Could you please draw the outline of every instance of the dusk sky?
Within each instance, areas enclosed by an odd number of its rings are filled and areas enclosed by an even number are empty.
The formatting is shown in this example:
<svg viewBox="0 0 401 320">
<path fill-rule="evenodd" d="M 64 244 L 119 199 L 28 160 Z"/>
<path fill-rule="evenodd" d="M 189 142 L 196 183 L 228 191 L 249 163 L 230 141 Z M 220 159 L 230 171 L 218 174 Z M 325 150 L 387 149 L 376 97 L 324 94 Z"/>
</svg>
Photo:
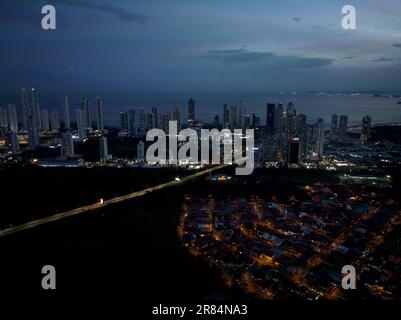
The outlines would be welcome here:
<svg viewBox="0 0 401 320">
<path fill-rule="evenodd" d="M 0 3 L 1 44 L 0 95 L 17 94 L 21 87 L 36 87 L 47 94 L 122 94 L 145 93 L 155 95 L 178 93 L 189 95 L 204 92 L 226 95 L 239 92 L 250 95 L 255 92 L 262 92 L 322 90 L 341 91 L 368 90 L 401 91 L 401 0 L 365 0 L 348 2 L 336 0 L 325 1 L 209 0 L 147 0 L 123 1 L 67 0 L 46 2 L 42 1 L 4 0 Z M 41 27 L 41 7 L 46 4 L 55 5 L 57 12 L 57 29 L 45 31 Z M 343 30 L 341 26 L 341 7 L 346 4 L 355 5 L 357 12 L 357 30 Z"/>
</svg>

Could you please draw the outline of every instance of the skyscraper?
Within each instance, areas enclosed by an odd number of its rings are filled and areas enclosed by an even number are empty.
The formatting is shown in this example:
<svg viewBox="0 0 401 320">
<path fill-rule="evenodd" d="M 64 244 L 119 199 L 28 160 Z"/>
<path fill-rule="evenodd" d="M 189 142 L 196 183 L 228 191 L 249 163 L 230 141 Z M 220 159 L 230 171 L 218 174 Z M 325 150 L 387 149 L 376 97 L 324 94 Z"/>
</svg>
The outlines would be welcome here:
<svg viewBox="0 0 401 320">
<path fill-rule="evenodd" d="M 137 131 L 137 127 L 136 110 L 134 109 L 130 109 L 128 113 L 129 113 L 129 132 L 130 136 L 135 136 L 139 133 Z"/>
<path fill-rule="evenodd" d="M 138 120 L 138 135 L 143 136 L 147 135 L 146 134 L 146 119 L 145 112 L 143 108 L 141 108 L 139 109 Z"/>
<path fill-rule="evenodd" d="M 127 111 L 120 111 L 120 126 L 121 130 L 126 131 L 128 131 L 128 126 L 129 120 L 128 115 L 129 115 Z"/>
<path fill-rule="evenodd" d="M 146 129 L 147 131 L 154 128 L 154 115 L 151 111 L 150 113 L 146 113 Z"/>
<path fill-rule="evenodd" d="M 253 113 L 252 116 L 252 126 L 253 128 L 257 128 L 260 127 L 260 118 L 256 116 L 257 115 Z"/>
<path fill-rule="evenodd" d="M 337 114 L 333 114 L 331 117 L 331 122 L 330 133 L 334 135 L 338 133 L 338 116 Z"/>
<path fill-rule="evenodd" d="M 313 159 L 313 154 L 315 151 L 315 136 L 314 138 L 315 128 L 316 126 L 312 124 L 307 124 L 306 126 L 305 141 L 305 146 L 304 144 L 305 151 L 304 151 L 306 159 Z"/>
<path fill-rule="evenodd" d="M 58 132 L 60 128 L 59 113 L 56 111 L 52 111 L 51 116 L 51 130 L 54 132 Z"/>
<path fill-rule="evenodd" d="M 237 124 L 238 128 L 244 129 L 244 122 L 245 112 L 246 114 L 245 106 L 243 101 L 242 100 L 238 109 L 237 116 Z"/>
<path fill-rule="evenodd" d="M 193 124 L 195 120 L 195 101 L 192 97 L 188 102 L 188 124 Z"/>
<path fill-rule="evenodd" d="M 7 110 L 4 108 L 0 108 L 0 128 L 8 128 L 8 121 Z"/>
<path fill-rule="evenodd" d="M 62 154 L 67 157 L 71 157 L 74 156 L 74 146 L 72 134 L 70 132 L 66 132 L 62 134 Z"/>
<path fill-rule="evenodd" d="M 11 131 L 7 133 L 6 138 L 6 143 L 8 150 L 12 152 L 14 154 L 18 153 L 20 150 L 19 142 L 18 138 L 18 134 L 14 131 Z"/>
<path fill-rule="evenodd" d="M 300 150 L 299 155 L 300 153 L 300 160 L 304 160 L 306 157 L 307 153 L 306 153 L 307 133 L 307 118 L 305 114 L 298 114 L 296 118 L 296 135 L 299 139 L 299 144 Z"/>
<path fill-rule="evenodd" d="M 92 127 L 92 120 L 91 116 L 90 103 L 88 99 L 89 98 L 83 97 L 81 101 L 81 109 L 84 113 L 83 112 L 84 118 L 84 127 L 87 128 L 91 129 Z"/>
<path fill-rule="evenodd" d="M 305 133 L 306 131 L 306 115 L 304 114 L 298 114 L 296 118 L 296 132 L 298 136 L 299 136 Z"/>
<path fill-rule="evenodd" d="M 181 116 L 180 107 L 176 107 L 173 112 L 172 115 L 172 117 L 170 117 L 170 120 L 177 121 L 177 129 L 180 130 L 181 130 Z"/>
<path fill-rule="evenodd" d="M 300 160 L 300 142 L 298 137 L 289 137 L 288 139 L 287 158 L 287 164 L 298 164 Z"/>
<path fill-rule="evenodd" d="M 243 130 L 244 129 L 249 129 L 251 125 L 251 115 L 249 113 L 245 113 L 244 116 Z"/>
<path fill-rule="evenodd" d="M 35 88 L 32 88 L 31 98 L 32 100 L 31 104 L 32 106 L 32 126 L 37 129 L 39 130 L 42 129 L 41 114 L 39 102 L 38 94 Z"/>
<path fill-rule="evenodd" d="M 100 160 L 100 162 L 104 163 L 105 162 L 109 159 L 108 148 L 107 139 L 105 136 L 101 136 L 103 137 L 100 137 L 99 142 Z"/>
<path fill-rule="evenodd" d="M 145 159 L 145 143 L 143 141 L 139 141 L 139 143 L 137 145 L 137 160 L 140 161 L 144 161 Z"/>
<path fill-rule="evenodd" d="M 372 120 L 371 117 L 367 116 L 364 116 L 362 120 L 362 129 L 361 133 L 360 138 L 362 141 L 367 141 L 370 137 L 370 133 L 372 124 Z"/>
<path fill-rule="evenodd" d="M 135 136 L 138 134 L 137 130 L 137 114 L 135 109 L 130 109 L 128 112 L 128 119 L 129 123 L 128 124 L 129 128 L 129 132 L 130 136 Z"/>
<path fill-rule="evenodd" d="M 170 131 L 169 130 L 169 114 L 168 112 L 164 112 L 161 117 L 161 129 L 166 132 Z"/>
<path fill-rule="evenodd" d="M 276 105 L 271 103 L 267 103 L 266 114 L 266 133 L 271 134 L 276 133 L 275 122 L 276 109 Z"/>
<path fill-rule="evenodd" d="M 69 105 L 69 101 L 68 96 L 64 96 L 64 127 L 66 130 L 70 130 L 71 126 L 70 117 Z"/>
<path fill-rule="evenodd" d="M 104 129 L 103 111 L 103 106 L 101 97 L 98 96 L 96 99 L 97 117 L 97 130 L 99 131 L 103 131 Z"/>
<path fill-rule="evenodd" d="M 213 127 L 215 128 L 219 128 L 220 126 L 220 119 L 219 115 L 215 115 L 213 119 Z"/>
<path fill-rule="evenodd" d="M 229 125 L 230 129 L 234 129 L 237 128 L 237 106 L 230 106 L 229 117 Z"/>
<path fill-rule="evenodd" d="M 8 125 L 10 130 L 16 132 L 18 131 L 18 120 L 17 115 L 16 106 L 12 104 L 9 104 L 7 107 L 8 121 Z"/>
<path fill-rule="evenodd" d="M 275 121 L 275 133 L 280 134 L 284 133 L 284 124 L 283 111 L 283 107 L 282 103 L 279 103 L 277 106 L 275 116 L 274 123 Z"/>
<path fill-rule="evenodd" d="M 39 138 L 38 129 L 34 127 L 30 127 L 28 130 L 28 136 L 29 148 L 32 149 L 36 149 L 36 148 L 39 144 Z"/>
<path fill-rule="evenodd" d="M 86 138 L 86 131 L 84 125 L 84 111 L 80 110 L 82 109 L 77 109 L 79 110 L 76 110 L 76 115 L 77 129 L 77 133 L 79 137 L 81 140 Z"/>
<path fill-rule="evenodd" d="M 316 123 L 315 128 L 316 132 L 315 133 L 315 138 L 316 152 L 318 157 L 321 158 L 322 154 L 323 156 L 324 138 L 324 124 L 323 119 L 319 118 Z"/>
<path fill-rule="evenodd" d="M 223 108 L 223 127 L 225 128 L 229 128 L 230 124 L 229 119 L 229 110 L 226 103 L 225 105 L 224 103 Z"/>
<path fill-rule="evenodd" d="M 46 109 L 42 109 L 41 112 L 42 125 L 42 129 L 45 131 L 49 131 L 50 129 L 49 117 L 48 110 Z"/>
<path fill-rule="evenodd" d="M 287 133 L 288 135 L 292 135 L 296 133 L 296 110 L 294 105 L 291 101 L 287 106 L 286 114 L 287 126 Z"/>
<path fill-rule="evenodd" d="M 27 90 L 24 88 L 22 88 L 21 93 L 21 99 L 22 111 L 23 127 L 24 129 L 28 129 L 29 125 L 28 120 L 29 122 L 31 112 L 30 107 L 29 99 Z"/>
<path fill-rule="evenodd" d="M 341 136 L 345 136 L 347 134 L 348 128 L 348 116 L 346 115 L 342 115 L 340 116 L 339 125 L 339 133 Z"/>
<path fill-rule="evenodd" d="M 159 124 L 158 109 L 157 107 L 152 107 L 153 121 L 153 128 L 159 128 Z"/>
</svg>

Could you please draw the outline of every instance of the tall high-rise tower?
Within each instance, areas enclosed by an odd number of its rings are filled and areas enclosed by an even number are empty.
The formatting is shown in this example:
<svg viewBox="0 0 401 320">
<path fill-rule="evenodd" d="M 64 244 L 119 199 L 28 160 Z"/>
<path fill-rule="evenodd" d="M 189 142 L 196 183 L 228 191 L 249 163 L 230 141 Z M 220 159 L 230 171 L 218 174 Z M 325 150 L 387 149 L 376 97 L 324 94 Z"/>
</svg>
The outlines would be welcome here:
<svg viewBox="0 0 401 320">
<path fill-rule="evenodd" d="M 49 131 L 50 129 L 49 114 L 47 109 L 42 109 L 41 112 L 42 125 L 42 129 L 45 131 Z"/>
<path fill-rule="evenodd" d="M 0 108 L 0 128 L 8 128 L 8 122 L 7 109 L 3 108 Z"/>
<path fill-rule="evenodd" d="M 72 134 L 70 132 L 66 132 L 62 134 L 62 151 L 63 155 L 67 157 L 71 157 L 74 156 L 74 146 Z"/>
<path fill-rule="evenodd" d="M 32 88 L 31 100 L 33 101 L 31 102 L 32 108 L 32 127 L 33 127 L 39 130 L 42 129 L 41 117 L 41 113 L 40 108 L 38 94 L 35 88 Z"/>
<path fill-rule="evenodd" d="M 360 137 L 361 140 L 364 141 L 368 140 L 370 137 L 370 133 L 372 124 L 372 120 L 371 117 L 368 116 L 364 116 L 362 120 L 362 129 Z"/>
<path fill-rule="evenodd" d="M 129 127 L 129 112 L 127 111 L 122 110 L 121 112 L 120 110 L 120 126 L 121 130 L 126 131 L 128 131 Z"/>
<path fill-rule="evenodd" d="M 80 110 L 82 109 L 77 109 L 79 110 L 76 110 L 76 115 L 77 129 L 77 133 L 79 137 L 81 140 L 86 138 L 86 133 L 84 123 L 84 111 Z"/>
<path fill-rule="evenodd" d="M 338 133 L 338 116 L 337 114 L 333 114 L 331 117 L 331 122 L 330 133 L 335 135 L 336 134 Z"/>
<path fill-rule="evenodd" d="M 229 119 L 229 110 L 227 104 L 224 104 L 223 107 L 223 128 L 229 128 L 230 124 Z"/>
<path fill-rule="evenodd" d="M 103 106 L 101 97 L 98 96 L 96 99 L 97 120 L 97 130 L 99 131 L 103 131 L 104 129 L 103 111 Z"/>
<path fill-rule="evenodd" d="M 20 149 L 18 137 L 18 134 L 14 131 L 9 131 L 6 135 L 6 148 L 14 154 L 19 153 Z"/>
<path fill-rule="evenodd" d="M 159 128 L 159 124 L 158 109 L 157 107 L 152 107 L 153 121 L 153 128 Z"/>
<path fill-rule="evenodd" d="M 237 116 L 237 124 L 238 128 L 239 128 L 243 129 L 244 127 L 245 115 L 246 111 L 245 106 L 243 101 L 242 100 L 238 109 Z"/>
<path fill-rule="evenodd" d="M 100 161 L 102 162 L 106 162 L 109 158 L 108 149 L 107 138 L 104 136 L 103 136 L 99 139 L 100 157 Z"/>
<path fill-rule="evenodd" d="M 347 134 L 348 128 L 348 116 L 346 115 L 342 115 L 340 116 L 339 125 L 339 133 L 341 136 L 345 136 Z"/>
<path fill-rule="evenodd" d="M 138 133 L 136 111 L 135 109 L 130 109 L 129 112 L 129 132 L 131 136 L 136 136 Z"/>
<path fill-rule="evenodd" d="M 280 134 L 284 133 L 284 124 L 283 111 L 283 107 L 282 103 L 279 103 L 276 109 L 274 122 L 275 124 L 275 133 Z"/>
<path fill-rule="evenodd" d="M 276 111 L 276 105 L 271 103 L 267 103 L 266 114 L 266 131 L 269 135 L 270 134 L 276 133 L 275 123 Z"/>
<path fill-rule="evenodd" d="M 84 97 L 83 97 L 81 101 L 81 109 L 84 113 L 83 112 L 84 118 L 84 127 L 87 128 L 92 128 L 92 120 L 91 116 L 90 103 L 88 98 Z"/>
<path fill-rule="evenodd" d="M 22 88 L 21 93 L 21 97 L 22 113 L 23 127 L 24 129 L 28 129 L 29 125 L 28 121 L 29 121 L 31 113 L 30 105 L 29 100 L 28 93 L 26 89 L 24 88 Z"/>
<path fill-rule="evenodd" d="M 177 121 L 177 129 L 180 130 L 181 128 L 181 114 L 180 107 L 176 107 L 173 112 L 172 115 L 172 117 L 170 117 L 170 121 L 171 120 Z"/>
<path fill-rule="evenodd" d="M 324 124 L 323 119 L 319 118 L 316 123 L 315 128 L 316 130 L 315 135 L 316 151 L 319 158 L 323 155 L 324 139 Z"/>
<path fill-rule="evenodd" d="M 58 132 L 60 128 L 59 113 L 58 111 L 52 111 L 51 116 L 51 130 L 54 132 Z"/>
<path fill-rule="evenodd" d="M 32 127 L 28 129 L 28 136 L 29 148 L 32 149 L 36 149 L 36 148 L 39 144 L 39 138 L 38 129 L 34 127 Z"/>
<path fill-rule="evenodd" d="M 17 115 L 16 106 L 12 104 L 9 104 L 7 107 L 8 121 L 9 129 L 12 131 L 17 132 L 18 130 L 18 120 Z"/>
<path fill-rule="evenodd" d="M 139 141 L 139 143 L 137 145 L 137 160 L 140 161 L 144 161 L 145 159 L 145 145 L 143 141 Z"/>
<path fill-rule="evenodd" d="M 291 101 L 287 106 L 286 114 L 287 126 L 287 134 L 290 135 L 295 134 L 296 132 L 296 110 L 294 105 Z"/>
<path fill-rule="evenodd" d="M 64 127 L 66 130 L 70 130 L 71 126 L 70 117 L 69 105 L 69 101 L 68 96 L 64 96 L 64 101 L 63 99 L 64 105 Z"/>
<path fill-rule="evenodd" d="M 230 106 L 229 117 L 229 125 L 230 129 L 235 129 L 237 126 L 237 110 L 238 110 L 237 106 Z"/>
<path fill-rule="evenodd" d="M 191 98 L 188 102 L 188 124 L 190 127 L 194 124 L 195 120 L 195 100 Z"/>
</svg>

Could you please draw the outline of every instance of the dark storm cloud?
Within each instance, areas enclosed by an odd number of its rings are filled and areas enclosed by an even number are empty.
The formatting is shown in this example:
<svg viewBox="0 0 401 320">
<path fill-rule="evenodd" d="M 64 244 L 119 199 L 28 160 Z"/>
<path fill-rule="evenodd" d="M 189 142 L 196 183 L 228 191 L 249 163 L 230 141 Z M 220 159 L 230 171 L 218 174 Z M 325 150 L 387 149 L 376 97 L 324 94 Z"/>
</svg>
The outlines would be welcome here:
<svg viewBox="0 0 401 320">
<path fill-rule="evenodd" d="M 203 56 L 206 58 L 216 60 L 226 64 L 248 64 L 256 65 L 260 67 L 279 67 L 284 69 L 287 68 L 316 68 L 329 66 L 333 60 L 326 58 L 312 58 L 293 56 L 284 56 L 269 52 L 250 51 L 245 49 L 233 49 L 229 50 L 210 50 Z"/>
<path fill-rule="evenodd" d="M 398 48 L 401 48 L 401 43 L 395 43 L 391 46 Z"/>
</svg>

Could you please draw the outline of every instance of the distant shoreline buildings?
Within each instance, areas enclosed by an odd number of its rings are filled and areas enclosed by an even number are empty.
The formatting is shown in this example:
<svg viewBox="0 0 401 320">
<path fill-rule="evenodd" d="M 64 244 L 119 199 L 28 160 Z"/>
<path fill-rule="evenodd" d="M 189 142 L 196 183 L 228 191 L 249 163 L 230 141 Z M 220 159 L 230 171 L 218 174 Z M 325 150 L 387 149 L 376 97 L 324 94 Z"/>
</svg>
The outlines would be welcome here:
<svg viewBox="0 0 401 320">
<path fill-rule="evenodd" d="M 327 133 L 341 138 L 346 136 L 348 131 L 348 116 L 334 113 L 331 117 L 329 130 L 327 132 L 322 117 L 312 123 L 308 123 L 306 114 L 298 113 L 295 105 L 291 101 L 285 106 L 281 103 L 267 103 L 265 109 L 265 123 L 257 115 L 248 113 L 245 103 L 241 101 L 239 105 L 231 105 L 223 104 L 222 114 L 214 114 L 212 122 L 206 125 L 196 117 L 196 99 L 190 98 L 187 103 L 187 111 L 188 117 L 186 122 L 182 122 L 181 108 L 177 106 L 160 113 L 157 107 L 153 107 L 148 111 L 143 108 L 132 108 L 120 111 L 120 130 L 117 136 L 124 137 L 135 137 L 143 141 L 148 130 L 158 128 L 168 131 L 169 121 L 178 121 L 178 130 L 189 127 L 199 133 L 202 128 L 233 129 L 255 129 L 255 161 L 263 163 L 275 163 L 288 166 L 297 165 L 304 161 L 318 161 L 322 159 L 324 149 L 325 137 Z M 78 107 L 75 111 L 75 123 L 71 123 L 70 102 L 68 96 L 62 97 L 62 122 L 57 110 L 48 111 L 40 106 L 38 91 L 32 87 L 30 95 L 25 87 L 21 91 L 21 122 L 18 121 L 18 114 L 16 105 L 10 104 L 5 108 L 0 108 L 0 135 L 5 141 L 5 150 L 12 154 L 19 154 L 24 150 L 20 146 L 20 141 L 25 137 L 29 149 L 34 150 L 40 145 L 41 136 L 51 134 L 58 138 L 62 146 L 61 157 L 75 157 L 74 145 L 92 137 L 99 137 L 100 162 L 105 162 L 110 159 L 107 149 L 107 131 L 105 127 L 103 104 L 101 97 L 96 96 L 94 111 L 88 98 L 82 97 Z M 365 141 L 369 140 L 372 123 L 370 116 L 366 116 L 362 118 L 360 140 Z M 142 159 L 145 152 L 146 144 L 138 144 L 138 158 Z M 91 115 L 95 110 L 96 117 Z"/>
</svg>

